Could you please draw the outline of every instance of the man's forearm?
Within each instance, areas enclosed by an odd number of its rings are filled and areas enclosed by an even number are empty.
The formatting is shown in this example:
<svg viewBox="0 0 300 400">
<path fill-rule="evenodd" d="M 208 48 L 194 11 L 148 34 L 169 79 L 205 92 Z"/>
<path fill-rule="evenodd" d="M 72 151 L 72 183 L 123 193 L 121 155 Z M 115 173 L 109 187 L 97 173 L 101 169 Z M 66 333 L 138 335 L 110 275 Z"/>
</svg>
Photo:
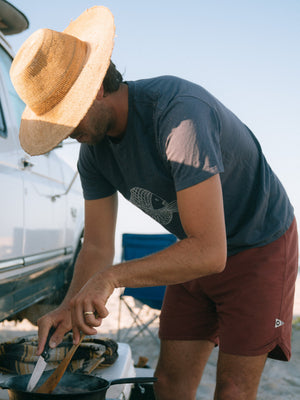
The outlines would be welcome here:
<svg viewBox="0 0 300 400">
<path fill-rule="evenodd" d="M 110 274 L 114 287 L 135 287 L 165 285 L 170 285 L 184 282 L 220 272 L 225 268 L 227 253 L 226 233 L 221 183 L 219 175 L 215 175 L 207 180 L 177 192 L 177 202 L 181 223 L 187 237 L 182 240 L 159 252 L 136 261 L 131 261 L 111 267 Z"/>
<path fill-rule="evenodd" d="M 220 272 L 224 269 L 226 261 L 226 243 L 215 243 L 213 247 L 204 247 L 199 240 L 192 238 L 188 238 L 176 243 L 168 248 L 157 253 L 143 258 L 130 261 L 112 266 L 107 272 L 104 272 L 113 283 L 114 287 L 138 287 L 176 284 Z"/>
</svg>

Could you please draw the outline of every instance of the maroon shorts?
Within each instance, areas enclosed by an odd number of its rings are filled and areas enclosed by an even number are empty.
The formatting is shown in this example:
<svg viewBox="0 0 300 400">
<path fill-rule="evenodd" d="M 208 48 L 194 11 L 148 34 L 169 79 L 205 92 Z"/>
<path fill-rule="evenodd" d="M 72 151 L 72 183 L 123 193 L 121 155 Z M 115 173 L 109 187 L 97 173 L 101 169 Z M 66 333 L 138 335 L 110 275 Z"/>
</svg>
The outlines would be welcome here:
<svg viewBox="0 0 300 400">
<path fill-rule="evenodd" d="M 242 252 L 228 258 L 225 270 L 221 273 L 197 279 L 181 284 L 168 286 L 166 292 L 161 314 L 160 329 L 160 339 L 165 340 L 209 340 L 220 346 L 221 351 L 231 354 L 247 356 L 254 356 L 268 353 L 269 357 L 281 360 L 289 360 L 291 356 L 291 335 L 295 286 L 298 269 L 298 241 L 296 221 L 294 220 L 287 232 L 277 240 L 265 246 L 251 249 Z"/>
</svg>

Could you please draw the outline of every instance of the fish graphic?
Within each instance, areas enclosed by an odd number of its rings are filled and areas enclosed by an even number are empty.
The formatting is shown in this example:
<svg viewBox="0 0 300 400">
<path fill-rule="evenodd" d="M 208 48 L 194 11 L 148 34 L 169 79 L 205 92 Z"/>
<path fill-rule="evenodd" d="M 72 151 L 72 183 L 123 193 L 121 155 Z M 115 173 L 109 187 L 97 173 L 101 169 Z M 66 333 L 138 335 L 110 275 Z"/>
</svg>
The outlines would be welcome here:
<svg viewBox="0 0 300 400">
<path fill-rule="evenodd" d="M 178 212 L 178 209 L 176 200 L 169 203 L 157 195 L 145 189 L 137 187 L 135 187 L 130 190 L 130 202 L 135 205 L 154 219 L 159 223 L 163 225 L 168 225 L 172 220 L 173 214 Z"/>
</svg>

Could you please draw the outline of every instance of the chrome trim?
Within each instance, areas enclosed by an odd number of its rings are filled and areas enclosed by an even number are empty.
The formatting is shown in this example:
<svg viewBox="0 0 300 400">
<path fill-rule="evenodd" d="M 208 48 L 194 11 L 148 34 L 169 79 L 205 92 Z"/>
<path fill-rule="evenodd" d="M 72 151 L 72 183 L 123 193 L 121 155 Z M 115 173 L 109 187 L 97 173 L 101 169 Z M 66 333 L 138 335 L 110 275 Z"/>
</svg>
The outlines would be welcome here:
<svg viewBox="0 0 300 400">
<path fill-rule="evenodd" d="M 65 249 L 65 254 L 67 255 L 68 254 L 72 254 L 73 252 L 73 248 L 74 247 L 70 246 L 66 248 Z"/>
<path fill-rule="evenodd" d="M 15 269 L 23 268 L 32 265 L 49 261 L 50 262 L 56 258 L 63 258 L 61 259 L 69 258 L 64 256 L 69 256 L 73 254 L 73 246 L 68 246 L 68 247 L 56 250 L 46 252 L 24 257 L 25 258 L 19 258 L 2 261 L 0 261 L 0 271 Z"/>
<path fill-rule="evenodd" d="M 1 269 L 5 269 L 18 268 L 24 266 L 24 260 L 21 258 L 17 259 L 16 259 L 4 261 L 0 261 L 0 271 Z"/>
<path fill-rule="evenodd" d="M 35 255 L 29 256 L 25 256 L 24 259 L 24 264 L 25 266 L 29 265 L 34 264 L 45 261 L 49 259 L 65 255 L 65 249 L 58 249 L 60 250 L 48 251 L 50 252 L 40 253 Z"/>
<path fill-rule="evenodd" d="M 22 268 L 9 268 L 4 270 L 0 270 L 0 279 L 4 282 L 5 280 L 18 279 L 23 276 L 27 274 L 38 273 L 36 274 L 43 273 L 44 273 L 46 269 L 50 269 L 54 268 L 59 264 L 63 264 L 63 263 L 71 261 L 72 257 L 69 255 L 65 255 L 65 256 L 54 259 L 47 260 L 40 264 L 34 264 L 26 266 L 23 265 Z"/>
</svg>

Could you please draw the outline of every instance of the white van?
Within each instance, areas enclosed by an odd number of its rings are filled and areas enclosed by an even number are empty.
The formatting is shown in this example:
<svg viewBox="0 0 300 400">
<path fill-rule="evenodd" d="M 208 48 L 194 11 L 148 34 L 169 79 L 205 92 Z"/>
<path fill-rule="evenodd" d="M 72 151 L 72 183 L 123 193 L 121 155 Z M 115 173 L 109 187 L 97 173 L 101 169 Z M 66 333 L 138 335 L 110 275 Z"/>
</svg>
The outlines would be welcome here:
<svg viewBox="0 0 300 400">
<path fill-rule="evenodd" d="M 0 321 L 10 318 L 27 316 L 26 309 L 41 301 L 52 303 L 54 294 L 61 298 L 71 279 L 73 264 L 81 245 L 84 221 L 83 198 L 78 175 L 63 158 L 63 148 L 55 149 L 45 155 L 32 157 L 25 153 L 19 144 L 18 135 L 19 126 L 24 104 L 17 95 L 10 80 L 9 71 L 13 57 L 12 50 L 6 39 L 8 35 L 18 33 L 28 28 L 28 20 L 21 12 L 5 0 L 0 0 Z"/>
</svg>

